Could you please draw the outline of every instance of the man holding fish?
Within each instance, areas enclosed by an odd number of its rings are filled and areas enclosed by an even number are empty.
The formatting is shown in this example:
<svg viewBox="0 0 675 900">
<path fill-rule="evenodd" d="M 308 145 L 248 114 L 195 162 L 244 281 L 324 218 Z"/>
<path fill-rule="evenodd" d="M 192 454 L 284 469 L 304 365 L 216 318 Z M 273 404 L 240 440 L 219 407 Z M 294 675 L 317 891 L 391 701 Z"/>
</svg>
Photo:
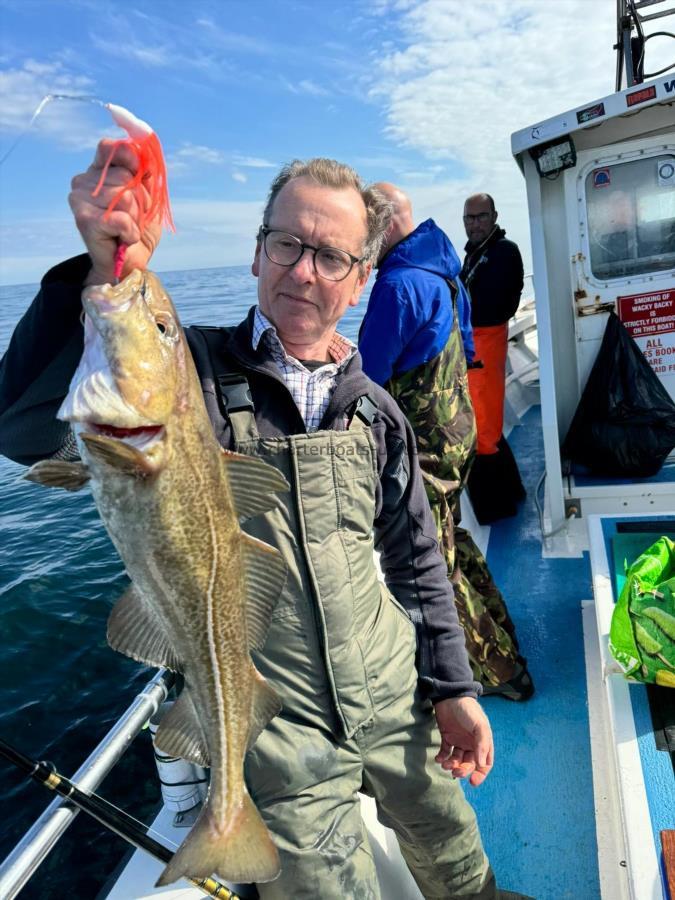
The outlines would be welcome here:
<svg viewBox="0 0 675 900">
<path fill-rule="evenodd" d="M 361 817 L 357 791 L 374 796 L 381 821 L 394 829 L 407 863 L 425 898 L 490 898 L 520 896 L 497 891 L 472 810 L 455 778 L 480 786 L 493 766 L 493 742 L 489 723 L 476 699 L 480 689 L 473 678 L 415 454 L 414 433 L 391 397 L 364 375 L 356 348 L 335 330 L 346 309 L 357 304 L 380 248 L 390 217 L 389 203 L 348 167 L 331 160 L 317 159 L 285 166 L 273 182 L 256 243 L 252 271 L 258 282 L 258 304 L 238 327 L 187 330 L 188 341 L 215 436 L 223 448 L 263 460 L 285 476 L 290 490 L 279 492 L 279 479 L 267 505 L 251 503 L 242 529 L 261 546 L 272 545 L 282 557 L 288 572 L 281 596 L 266 622 L 248 626 L 266 638 L 248 643 L 258 678 L 278 693 L 282 708 L 261 733 L 252 728 L 245 763 L 246 785 L 280 853 L 281 871 L 277 879 L 258 886 L 262 898 L 323 898 L 380 897 L 373 858 Z M 113 214 L 103 216 L 112 195 L 136 173 L 136 158 L 119 145 L 97 196 L 92 196 L 108 152 L 104 141 L 89 171 L 73 179 L 70 203 L 89 255 L 62 263 L 44 277 L 39 295 L 17 328 L 0 370 L 0 451 L 22 463 L 78 458 L 69 423 L 55 418 L 82 353 L 81 297 L 83 286 L 112 284 L 119 242 L 127 245 L 122 284 L 93 291 L 102 309 L 114 302 L 120 308 L 162 288 L 133 269 L 145 270 L 161 234 L 158 220 L 139 230 L 139 193 L 123 195 Z M 90 441 L 99 462 L 111 459 L 111 446 L 129 440 L 123 453 L 139 484 L 152 484 L 153 468 L 141 457 L 139 428 L 122 425 Z M 235 510 L 247 490 L 235 481 L 246 472 L 230 470 Z M 194 470 L 188 490 L 197 495 L 213 483 Z M 164 339 L 174 326 L 170 309 L 154 319 Z M 191 840 L 190 861 L 209 854 L 202 835 Z M 379 550 L 387 588 L 378 580 L 373 551 Z M 186 515 L 181 541 L 197 526 Z M 211 632 L 203 640 L 217 653 L 218 641 Z M 126 361 L 120 356 L 113 367 L 117 380 Z M 119 645 L 132 640 L 130 619 Z M 65 403 L 63 418 L 77 419 Z M 216 870 L 221 877 L 234 880 L 232 872 Z M 190 402 L 179 411 L 189 418 Z M 174 868 L 165 882 L 182 874 Z"/>
</svg>

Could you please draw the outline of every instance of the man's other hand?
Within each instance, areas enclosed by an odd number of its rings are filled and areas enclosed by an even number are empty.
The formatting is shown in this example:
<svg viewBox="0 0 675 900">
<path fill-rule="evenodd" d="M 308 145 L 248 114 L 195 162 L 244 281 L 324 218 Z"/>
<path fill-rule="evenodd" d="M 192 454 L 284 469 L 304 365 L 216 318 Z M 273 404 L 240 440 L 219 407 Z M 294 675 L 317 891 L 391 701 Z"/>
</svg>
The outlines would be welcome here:
<svg viewBox="0 0 675 900">
<path fill-rule="evenodd" d="M 123 277 L 135 268 L 145 269 L 160 237 L 161 225 L 159 218 L 146 225 L 142 234 L 139 228 L 139 201 L 149 203 L 148 185 L 143 185 L 138 199 L 130 189 L 124 192 L 111 214 L 104 220 L 104 214 L 115 194 L 133 178 L 138 168 L 138 160 L 128 145 L 122 143 L 117 146 L 102 186 L 96 197 L 92 195 L 99 181 L 114 141 L 105 138 L 99 143 L 94 161 L 87 171 L 73 178 L 68 200 L 80 232 L 92 261 L 92 269 L 85 283 L 96 284 L 113 282 L 115 254 L 120 243 L 127 245 L 122 273 Z"/>
<path fill-rule="evenodd" d="M 468 776 L 471 786 L 479 786 L 488 775 L 493 765 L 494 749 L 492 732 L 489 722 L 479 703 L 472 697 L 447 699 L 437 702 L 434 708 L 437 722 L 441 735 L 441 748 L 435 759 L 443 769 L 451 771 L 454 778 L 464 778 Z"/>
</svg>

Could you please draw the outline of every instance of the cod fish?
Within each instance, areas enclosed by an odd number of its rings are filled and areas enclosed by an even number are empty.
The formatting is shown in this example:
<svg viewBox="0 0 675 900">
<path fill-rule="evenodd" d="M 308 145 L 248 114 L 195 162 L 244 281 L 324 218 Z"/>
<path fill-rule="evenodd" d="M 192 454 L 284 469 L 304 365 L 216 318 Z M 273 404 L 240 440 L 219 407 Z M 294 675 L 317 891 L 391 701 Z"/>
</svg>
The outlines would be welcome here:
<svg viewBox="0 0 675 900">
<path fill-rule="evenodd" d="M 264 644 L 271 614 L 287 573 L 279 551 L 241 532 L 239 521 L 273 508 L 276 492 L 289 489 L 283 474 L 260 460 L 225 451 L 218 444 L 204 404 L 200 382 L 172 301 L 155 274 L 135 270 L 119 284 L 86 288 L 83 294 L 85 334 L 84 353 L 58 417 L 73 424 L 83 462 L 47 460 L 34 465 L 25 477 L 40 483 L 76 491 L 89 481 L 99 513 L 131 577 L 132 586 L 113 608 L 106 633 L 110 647 L 139 661 L 183 673 L 186 686 L 159 726 L 155 741 L 162 752 L 211 767 L 211 779 L 207 800 L 194 826 L 157 882 L 166 885 L 184 875 L 199 879 L 216 873 L 221 879 L 239 882 L 272 881 L 279 873 L 279 856 L 267 829 L 246 788 L 242 772 L 245 753 L 280 707 L 278 696 L 255 668 L 249 651 Z"/>
</svg>

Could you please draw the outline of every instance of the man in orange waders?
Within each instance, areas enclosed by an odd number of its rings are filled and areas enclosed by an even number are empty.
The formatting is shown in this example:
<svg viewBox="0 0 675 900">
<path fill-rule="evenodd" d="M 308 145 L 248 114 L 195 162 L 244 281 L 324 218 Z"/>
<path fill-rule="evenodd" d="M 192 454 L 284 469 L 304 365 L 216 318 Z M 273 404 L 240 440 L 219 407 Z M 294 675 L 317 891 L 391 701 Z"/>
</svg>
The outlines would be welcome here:
<svg viewBox="0 0 675 900">
<path fill-rule="evenodd" d="M 505 237 L 505 231 L 497 225 L 497 213 L 492 196 L 483 193 L 473 195 L 466 200 L 463 219 L 468 239 L 461 278 L 470 293 L 476 367 L 468 370 L 469 386 L 477 423 L 477 455 L 467 484 L 475 514 L 482 525 L 516 513 L 518 503 L 525 495 L 516 462 L 502 433 L 508 341 L 508 321 L 517 311 L 523 286 L 523 264 L 517 245 Z"/>
</svg>

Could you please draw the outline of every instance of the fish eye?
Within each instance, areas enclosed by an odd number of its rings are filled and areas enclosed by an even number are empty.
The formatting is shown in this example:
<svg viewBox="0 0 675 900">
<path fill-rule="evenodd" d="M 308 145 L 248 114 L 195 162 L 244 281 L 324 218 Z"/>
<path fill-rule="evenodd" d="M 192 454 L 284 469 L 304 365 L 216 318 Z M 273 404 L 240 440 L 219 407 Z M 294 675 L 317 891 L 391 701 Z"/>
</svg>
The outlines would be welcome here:
<svg viewBox="0 0 675 900">
<path fill-rule="evenodd" d="M 155 319 L 156 327 L 162 336 L 170 340 L 175 340 L 177 336 L 177 328 L 172 318 L 167 315 L 159 314 Z"/>
</svg>

